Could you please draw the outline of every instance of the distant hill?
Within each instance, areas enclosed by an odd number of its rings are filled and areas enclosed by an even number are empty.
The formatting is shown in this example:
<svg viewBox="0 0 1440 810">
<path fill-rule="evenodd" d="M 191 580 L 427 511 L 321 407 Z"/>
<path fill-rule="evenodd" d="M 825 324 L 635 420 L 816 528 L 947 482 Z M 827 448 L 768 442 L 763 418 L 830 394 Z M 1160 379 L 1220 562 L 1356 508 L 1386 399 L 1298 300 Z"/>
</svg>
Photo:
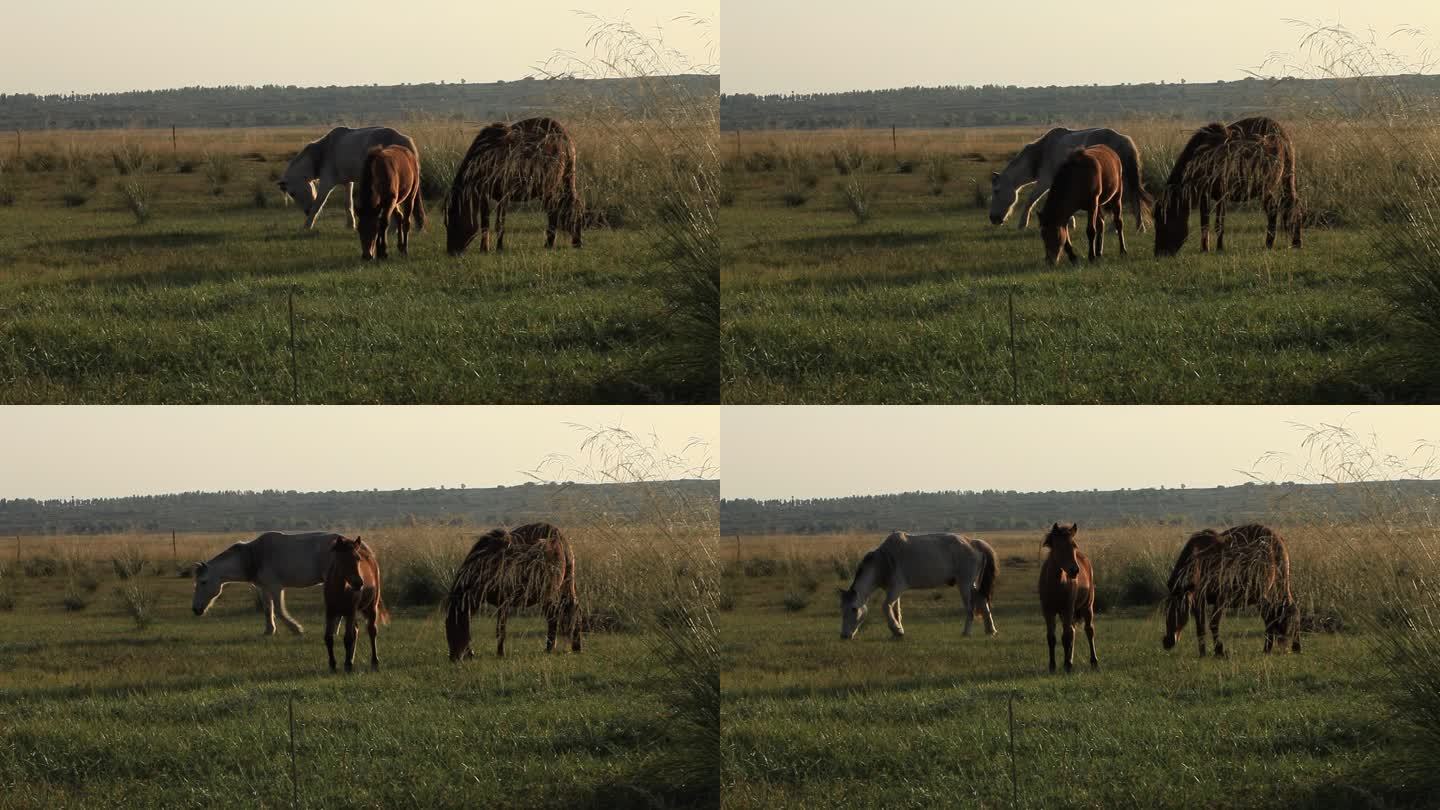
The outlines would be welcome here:
<svg viewBox="0 0 1440 810">
<path fill-rule="evenodd" d="M 50 500 L 0 499 L 0 535 L 121 533 L 131 531 L 164 531 L 249 532 L 283 527 L 289 529 L 318 529 L 343 526 L 359 528 L 405 525 L 412 521 L 468 523 L 483 526 L 512 525 L 545 518 L 564 519 L 556 513 L 568 504 L 590 505 L 624 517 L 643 517 L 643 505 L 656 487 L 678 488 L 685 497 L 719 499 L 719 483 L 714 481 L 685 480 L 665 482 L 618 484 L 530 484 L 484 488 L 440 488 L 318 492 L 268 491 L 200 492 L 119 498 Z"/>
<path fill-rule="evenodd" d="M 1363 92 L 1373 85 L 1350 80 L 1248 79 L 1229 82 L 1058 87 L 981 86 L 919 87 L 833 93 L 759 95 L 751 94 L 723 94 L 719 103 L 723 130 L 867 128 L 882 127 L 923 128 L 1080 123 L 1095 123 L 1140 118 L 1164 118 L 1185 121 L 1233 120 L 1263 111 L 1277 116 L 1298 114 L 1341 95 Z M 1440 97 L 1440 76 L 1405 76 L 1385 79 L 1385 86 L 1399 89 L 1416 99 Z"/>
<path fill-rule="evenodd" d="M 721 535 L 874 533 L 898 529 L 918 531 L 959 531 L 1036 530 L 1057 521 L 1076 521 L 1092 527 L 1144 524 L 1176 525 L 1189 528 L 1224 527 L 1249 521 L 1278 522 L 1311 515 L 1329 520 L 1357 515 L 1377 503 L 1390 503 L 1397 493 L 1407 502 L 1440 500 L 1440 481 L 1408 481 L 1358 485 L 1247 484 L 1233 487 L 1047 492 L 982 491 L 922 492 L 837 498 L 776 500 L 727 499 L 720 502 Z"/>
<path fill-rule="evenodd" d="M 398 120 L 412 115 L 478 122 L 519 119 L 530 115 L 560 113 L 584 98 L 588 104 L 614 104 L 626 109 L 645 96 L 646 84 L 659 81 L 693 96 L 719 93 L 719 76 L 683 75 L 666 77 L 614 79 L 528 78 L 507 82 L 337 87 L 249 86 L 180 89 L 92 94 L 0 94 L 0 130 L 149 128 L 177 126 L 194 128 L 348 124 Z"/>
</svg>

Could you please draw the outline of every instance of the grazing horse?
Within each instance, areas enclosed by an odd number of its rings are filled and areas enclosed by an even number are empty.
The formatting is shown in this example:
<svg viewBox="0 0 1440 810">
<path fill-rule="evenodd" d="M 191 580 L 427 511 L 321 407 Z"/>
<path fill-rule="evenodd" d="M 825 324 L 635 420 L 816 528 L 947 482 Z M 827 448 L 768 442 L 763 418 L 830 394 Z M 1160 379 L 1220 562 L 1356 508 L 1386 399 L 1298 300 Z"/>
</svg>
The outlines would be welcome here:
<svg viewBox="0 0 1440 810">
<path fill-rule="evenodd" d="M 1121 254 L 1126 254 L 1122 207 L 1124 186 L 1120 159 L 1110 147 L 1101 145 L 1077 150 L 1061 165 L 1056 174 L 1040 216 L 1040 227 L 1048 264 L 1057 265 L 1063 250 L 1073 264 L 1079 261 L 1071 243 L 1070 220 L 1075 211 L 1082 210 L 1087 213 L 1088 258 L 1093 262 L 1103 254 L 1104 214 L 1107 209 L 1112 213 Z"/>
<path fill-rule="evenodd" d="M 304 228 L 311 229 L 331 192 L 337 185 L 346 184 L 348 193 L 351 228 L 358 229 L 353 196 L 354 184 L 359 181 L 370 150 L 377 146 L 404 146 L 419 156 L 419 151 L 411 137 L 388 127 L 371 127 L 355 129 L 337 126 L 320 139 L 306 145 L 288 165 L 278 184 L 280 190 L 294 199 L 306 216 Z"/>
<path fill-rule="evenodd" d="M 1188 237 L 1188 223 L 1191 206 L 1196 205 L 1200 208 L 1201 252 L 1209 251 L 1210 204 L 1215 206 L 1216 250 L 1224 250 L 1224 222 L 1226 203 L 1260 199 L 1267 217 L 1266 248 L 1274 247 L 1278 221 L 1292 232 L 1292 248 L 1302 247 L 1300 204 L 1297 185 L 1295 144 L 1278 122 L 1265 117 L 1251 117 L 1230 124 L 1212 123 L 1197 130 L 1183 149 L 1153 207 L 1156 226 L 1155 256 L 1176 255 Z"/>
<path fill-rule="evenodd" d="M 571 651 L 580 652 L 582 645 L 579 606 L 575 578 L 575 560 L 571 546 L 559 529 L 548 523 L 533 523 L 509 530 L 496 528 L 479 538 L 458 569 L 447 600 L 446 634 L 452 663 L 473 656 L 470 644 L 470 619 L 484 603 L 497 607 L 497 656 L 503 656 L 508 615 L 514 610 L 540 604 L 547 622 L 546 652 L 554 650 L 557 634 L 562 628 L 571 639 Z"/>
<path fill-rule="evenodd" d="M 1004 223 L 1015 206 L 1021 187 L 1034 183 L 1022 207 L 1018 227 L 1023 230 L 1029 225 L 1031 214 L 1039 198 L 1049 190 L 1060 167 L 1076 150 L 1097 145 L 1106 145 L 1116 153 L 1122 164 L 1125 196 L 1134 202 L 1136 226 L 1144 231 L 1144 201 L 1148 196 L 1143 187 L 1139 150 L 1129 137 L 1108 128 L 1073 130 L 1057 126 L 1040 138 L 1024 146 L 1002 171 L 992 173 L 992 191 L 989 215 L 992 223 L 997 226 Z"/>
<path fill-rule="evenodd" d="M 420 229 L 424 230 L 425 214 L 421 191 L 418 159 L 413 151 L 403 146 L 373 147 L 367 157 L 360 181 L 357 212 L 359 224 L 358 228 L 363 260 L 388 258 L 387 232 L 393 219 L 396 229 L 400 254 L 407 255 L 412 216 Z"/>
<path fill-rule="evenodd" d="M 389 613 L 382 601 L 380 569 L 373 551 L 359 536 L 353 540 L 340 537 L 331 546 L 331 560 L 325 578 L 323 589 L 326 619 L 324 639 L 331 671 L 335 673 L 334 638 L 336 629 L 342 618 L 345 623 L 345 672 L 352 673 L 358 632 L 356 626 L 357 612 L 366 616 L 371 653 L 371 670 L 378 671 L 379 661 L 376 649 L 377 623 L 388 623 Z"/>
<path fill-rule="evenodd" d="M 849 590 L 840 590 L 841 640 L 849 640 L 854 636 L 866 613 L 865 603 L 876 590 L 883 588 L 886 619 L 894 638 L 904 638 L 900 601 L 901 593 L 910 589 L 932 589 L 953 586 L 958 588 L 965 611 L 965 623 L 962 635 L 969 635 L 975 614 L 982 615 L 987 635 L 997 633 L 990 606 L 997 570 L 995 552 L 985 541 L 948 533 L 912 535 L 895 530 L 876 548 L 862 558 Z"/>
<path fill-rule="evenodd" d="M 303 633 L 303 627 L 288 614 L 284 600 L 284 588 L 308 587 L 320 584 L 329 566 L 331 545 L 342 535 L 324 532 L 293 534 L 267 532 L 250 541 L 236 543 L 206 562 L 195 563 L 193 609 L 196 616 L 204 615 L 219 596 L 225 585 L 232 582 L 249 582 L 260 592 L 266 623 L 265 635 L 274 635 L 276 607 L 283 622 L 296 634 Z"/>
<path fill-rule="evenodd" d="M 1283 540 L 1268 527 L 1249 523 L 1220 533 L 1207 529 L 1193 534 L 1183 548 L 1169 578 L 1166 605 L 1166 633 L 1162 640 L 1164 649 L 1172 649 L 1178 641 L 1190 615 L 1194 616 L 1200 656 L 1205 656 L 1205 613 L 1207 604 L 1212 607 L 1209 624 L 1216 657 L 1224 657 L 1224 647 L 1219 635 L 1220 623 L 1225 609 L 1256 605 L 1265 624 L 1264 652 L 1270 653 L 1277 637 L 1282 645 L 1287 637 L 1293 639 L 1291 649 L 1297 653 L 1301 650 L 1298 608 L 1291 590 L 1289 555 Z"/>
<path fill-rule="evenodd" d="M 459 256 L 479 233 L 481 252 L 487 251 L 491 200 L 496 204 L 496 250 L 503 250 L 505 213 L 508 203 L 538 200 L 547 215 L 546 248 L 554 247 L 557 230 L 563 228 L 571 233 L 573 247 L 581 247 L 582 217 L 576 177 L 576 151 L 566 128 L 551 118 L 538 117 L 512 123 L 494 123 L 479 131 L 459 166 L 449 192 L 445 218 L 448 253 Z"/>
<path fill-rule="evenodd" d="M 1076 621 L 1083 620 L 1090 650 L 1090 665 L 1098 669 L 1099 662 L 1096 654 L 1094 626 L 1094 582 L 1092 565 L 1074 541 L 1079 525 L 1062 526 L 1057 523 L 1052 525 L 1041 546 L 1051 549 L 1041 567 L 1039 583 L 1039 596 L 1047 627 L 1047 639 L 1049 647 L 1049 671 L 1056 672 L 1055 647 L 1055 625 L 1057 618 L 1064 624 L 1062 630 L 1065 671 L 1072 672 Z"/>
</svg>

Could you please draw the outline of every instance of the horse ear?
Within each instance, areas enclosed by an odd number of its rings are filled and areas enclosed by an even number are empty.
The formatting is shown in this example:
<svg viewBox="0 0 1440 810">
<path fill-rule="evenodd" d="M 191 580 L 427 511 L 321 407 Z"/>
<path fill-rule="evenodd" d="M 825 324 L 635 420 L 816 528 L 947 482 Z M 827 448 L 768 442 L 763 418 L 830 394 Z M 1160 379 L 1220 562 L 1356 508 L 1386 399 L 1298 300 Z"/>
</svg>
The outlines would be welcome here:
<svg viewBox="0 0 1440 810">
<path fill-rule="evenodd" d="M 1070 530 L 1070 534 L 1073 535 L 1078 532 L 1078 523 L 1071 522 Z"/>
<path fill-rule="evenodd" d="M 998 180 L 1001 174 L 997 171 L 992 171 L 992 179 Z"/>
<path fill-rule="evenodd" d="M 1052 523 L 1052 527 L 1051 531 L 1058 531 L 1059 529 L 1059 524 L 1057 523 Z"/>
</svg>

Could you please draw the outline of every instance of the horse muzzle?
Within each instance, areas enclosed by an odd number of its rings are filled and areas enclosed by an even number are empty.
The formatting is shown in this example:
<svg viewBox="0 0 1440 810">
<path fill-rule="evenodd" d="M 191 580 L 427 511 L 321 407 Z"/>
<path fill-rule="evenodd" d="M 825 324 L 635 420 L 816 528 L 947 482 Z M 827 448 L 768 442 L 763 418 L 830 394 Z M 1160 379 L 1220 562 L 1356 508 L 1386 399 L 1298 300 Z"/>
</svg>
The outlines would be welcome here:
<svg viewBox="0 0 1440 810">
<path fill-rule="evenodd" d="M 205 612 L 205 608 L 201 607 L 194 607 L 193 609 L 195 616 L 203 616 Z"/>
<path fill-rule="evenodd" d="M 989 218 L 992 225 L 998 226 L 1004 224 L 1004 217 L 1000 216 L 992 215 Z"/>
</svg>

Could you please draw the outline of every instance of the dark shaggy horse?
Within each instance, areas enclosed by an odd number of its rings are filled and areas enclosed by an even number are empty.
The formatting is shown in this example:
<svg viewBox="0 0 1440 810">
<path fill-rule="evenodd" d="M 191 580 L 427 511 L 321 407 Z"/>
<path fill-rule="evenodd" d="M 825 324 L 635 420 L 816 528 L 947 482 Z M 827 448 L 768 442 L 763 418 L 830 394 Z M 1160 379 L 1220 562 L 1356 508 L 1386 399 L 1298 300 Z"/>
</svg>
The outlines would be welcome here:
<svg viewBox="0 0 1440 810">
<path fill-rule="evenodd" d="M 1293 638 L 1291 651 L 1300 652 L 1298 609 L 1291 590 L 1289 557 L 1283 540 L 1269 528 L 1255 523 L 1229 529 L 1222 533 L 1207 529 L 1193 534 L 1182 550 L 1169 578 L 1166 606 L 1166 634 L 1162 641 L 1165 649 L 1172 649 L 1178 641 L 1190 615 L 1194 616 L 1200 656 L 1205 656 L 1205 612 L 1207 604 L 1213 608 L 1209 622 L 1215 656 L 1224 656 L 1224 648 L 1219 636 L 1219 626 L 1225 609 L 1256 605 L 1266 626 L 1264 650 L 1269 654 L 1277 637 L 1282 645 L 1287 637 Z"/>
<path fill-rule="evenodd" d="M 563 228 L 571 233 L 573 247 L 580 247 L 582 221 L 576 176 L 576 151 L 566 128 L 552 118 L 538 117 L 510 124 L 497 123 L 484 127 L 475 138 L 459 166 L 449 192 L 446 211 L 447 249 L 451 255 L 460 255 L 479 233 L 481 251 L 487 251 L 491 200 L 496 206 L 496 250 L 503 250 L 505 213 L 508 202 L 538 201 L 547 214 L 546 248 L 554 247 L 557 230 Z"/>
<path fill-rule="evenodd" d="M 497 607 L 497 655 L 503 656 L 507 621 L 511 611 L 540 604 L 547 622 L 546 652 L 553 650 L 558 632 L 563 628 L 570 637 L 572 651 L 581 651 L 581 632 L 573 550 L 559 529 L 548 523 L 534 523 L 511 529 L 494 529 L 479 538 L 458 569 L 447 600 L 446 633 L 452 662 L 474 656 L 470 646 L 470 619 L 483 604 Z"/>
<path fill-rule="evenodd" d="M 1273 248 L 1279 222 L 1292 232 L 1292 247 L 1301 248 L 1301 218 L 1296 172 L 1296 154 L 1293 142 L 1279 123 L 1267 117 L 1252 117 L 1229 124 L 1211 123 L 1199 129 L 1189 140 L 1175 164 L 1163 190 L 1157 195 L 1154 206 L 1156 229 L 1155 255 L 1166 256 L 1177 254 L 1188 237 L 1188 222 L 1191 206 L 1199 205 L 1201 228 L 1201 251 L 1209 251 L 1210 205 L 1216 206 L 1216 250 L 1224 250 L 1224 220 L 1226 203 L 1260 199 L 1267 217 L 1266 248 Z"/>
</svg>

